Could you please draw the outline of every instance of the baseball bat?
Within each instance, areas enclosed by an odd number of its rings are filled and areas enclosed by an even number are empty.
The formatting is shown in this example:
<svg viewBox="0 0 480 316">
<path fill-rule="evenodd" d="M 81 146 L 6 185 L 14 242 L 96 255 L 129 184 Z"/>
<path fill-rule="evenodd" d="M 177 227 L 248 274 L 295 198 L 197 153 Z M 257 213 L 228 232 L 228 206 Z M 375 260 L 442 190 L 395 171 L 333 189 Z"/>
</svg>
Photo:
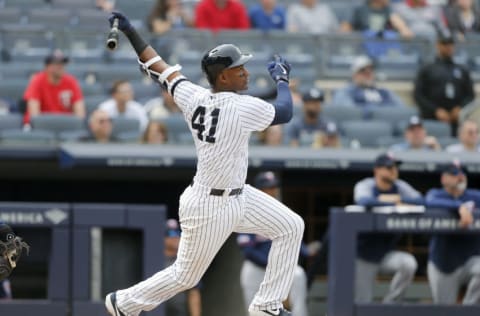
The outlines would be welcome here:
<svg viewBox="0 0 480 316">
<path fill-rule="evenodd" d="M 119 35 L 118 28 L 118 22 L 119 24 L 118 18 L 113 19 L 113 23 L 110 31 L 107 38 L 106 43 L 107 48 L 111 50 L 115 50 L 117 46 L 118 42 Z"/>
</svg>

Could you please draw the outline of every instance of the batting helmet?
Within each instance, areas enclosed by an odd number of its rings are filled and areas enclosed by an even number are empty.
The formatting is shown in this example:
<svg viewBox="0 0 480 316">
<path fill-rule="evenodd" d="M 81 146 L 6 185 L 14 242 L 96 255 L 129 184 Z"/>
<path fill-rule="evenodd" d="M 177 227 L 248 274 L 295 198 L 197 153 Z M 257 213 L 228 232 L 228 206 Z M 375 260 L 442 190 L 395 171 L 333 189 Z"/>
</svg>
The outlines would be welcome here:
<svg viewBox="0 0 480 316">
<path fill-rule="evenodd" d="M 222 44 L 210 50 L 204 55 L 202 59 L 201 66 L 203 71 L 206 75 L 208 80 L 211 85 L 214 85 L 216 79 L 219 73 L 223 70 L 227 68 L 231 68 L 239 66 L 244 64 L 252 58 L 252 54 L 243 54 L 238 47 L 232 44 Z"/>
</svg>

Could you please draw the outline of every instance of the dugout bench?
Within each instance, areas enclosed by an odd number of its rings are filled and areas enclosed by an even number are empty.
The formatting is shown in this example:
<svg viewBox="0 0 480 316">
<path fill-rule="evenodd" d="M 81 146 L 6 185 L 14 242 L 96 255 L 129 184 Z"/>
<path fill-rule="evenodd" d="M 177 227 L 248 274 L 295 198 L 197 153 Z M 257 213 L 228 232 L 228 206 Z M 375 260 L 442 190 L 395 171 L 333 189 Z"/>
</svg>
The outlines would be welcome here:
<svg viewBox="0 0 480 316">
<path fill-rule="evenodd" d="M 480 316 L 480 305 L 465 306 L 461 305 L 436 305 L 427 303 L 405 304 L 382 304 L 378 303 L 358 304 L 354 302 L 354 265 L 356 254 L 356 239 L 358 233 L 379 232 L 390 233 L 453 233 L 480 234 L 480 216 L 476 215 L 473 226 L 469 230 L 459 229 L 458 224 L 458 219 L 444 210 L 428 210 L 424 213 L 416 214 L 383 214 L 368 212 L 347 212 L 342 208 L 331 208 L 330 213 L 330 233 L 328 267 L 329 271 L 328 288 L 328 315 L 339 316 L 403 316 L 407 315 L 412 316 Z"/>
</svg>

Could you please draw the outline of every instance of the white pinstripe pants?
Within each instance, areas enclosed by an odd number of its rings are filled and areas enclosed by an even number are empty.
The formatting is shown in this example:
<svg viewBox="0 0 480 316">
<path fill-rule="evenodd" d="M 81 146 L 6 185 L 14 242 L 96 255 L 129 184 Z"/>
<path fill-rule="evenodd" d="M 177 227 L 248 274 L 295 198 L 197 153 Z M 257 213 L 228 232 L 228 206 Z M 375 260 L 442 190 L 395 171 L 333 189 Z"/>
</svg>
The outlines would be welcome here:
<svg viewBox="0 0 480 316">
<path fill-rule="evenodd" d="M 292 283 L 294 270 L 297 264 L 304 227 L 303 219 L 276 199 L 248 185 L 245 186 L 242 194 L 235 196 L 211 196 L 208 189 L 195 184 L 186 188 L 180 198 L 179 216 L 182 232 L 177 258 L 174 264 L 143 281 L 131 287 L 117 292 L 117 303 L 121 311 L 128 316 L 137 316 L 142 311 L 150 311 L 177 293 L 191 288 L 197 284 L 223 244 L 232 232 L 237 232 L 258 234 L 272 240 L 272 244 L 264 279 L 250 306 L 250 310 L 274 309 L 282 307 L 282 301 L 287 298 Z"/>
</svg>

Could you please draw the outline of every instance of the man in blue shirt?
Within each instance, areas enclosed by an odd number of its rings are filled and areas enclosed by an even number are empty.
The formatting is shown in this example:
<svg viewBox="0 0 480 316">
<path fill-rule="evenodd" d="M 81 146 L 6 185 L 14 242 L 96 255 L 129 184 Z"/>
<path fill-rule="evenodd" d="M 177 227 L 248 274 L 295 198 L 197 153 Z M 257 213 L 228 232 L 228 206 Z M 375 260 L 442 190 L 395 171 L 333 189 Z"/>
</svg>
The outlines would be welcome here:
<svg viewBox="0 0 480 316">
<path fill-rule="evenodd" d="M 386 302 L 400 301 L 406 289 L 411 283 L 417 269 L 417 262 L 413 255 L 402 251 L 395 250 L 399 237 L 398 235 L 374 233 L 372 234 L 358 235 L 355 283 L 355 300 L 362 303 L 371 302 L 373 298 L 373 286 L 377 273 L 394 274 L 388 292 L 382 301 Z M 398 166 L 402 162 L 395 159 L 391 153 L 378 155 L 375 161 L 374 171 L 374 177 L 361 180 L 354 186 L 354 200 L 356 204 L 369 208 L 380 206 L 411 205 L 424 205 L 424 200 L 420 193 L 403 180 L 398 179 Z"/>
<path fill-rule="evenodd" d="M 276 30 L 285 30 L 285 10 L 283 7 L 276 4 L 276 0 L 260 0 L 258 4 L 255 4 L 250 7 L 249 14 L 251 24 L 252 28 L 259 29 L 263 31 Z"/>
<path fill-rule="evenodd" d="M 247 309 L 249 303 L 253 298 L 264 278 L 269 253 L 271 245 L 271 241 L 261 236 L 253 234 L 238 234 L 237 241 L 244 254 L 245 259 L 241 271 L 241 284 Z M 292 309 L 292 315 L 299 316 L 308 316 L 307 301 L 307 278 L 304 269 L 298 264 L 295 269 L 293 283 L 289 295 L 289 302 Z M 259 173 L 255 178 L 254 183 L 255 187 L 278 199 L 280 198 L 280 191 L 279 180 L 272 171 Z M 312 242 L 308 247 L 303 243 L 300 252 L 300 256 L 307 257 L 315 255 L 318 251 L 320 246 L 318 242 Z"/>
<path fill-rule="evenodd" d="M 430 242 L 428 268 L 428 276 L 434 303 L 453 304 L 457 301 L 457 297 L 461 286 L 466 285 L 467 289 L 462 304 L 480 304 L 480 234 L 439 234 L 432 236 Z M 467 189 L 467 177 L 463 168 L 459 161 L 455 160 L 444 168 L 441 177 L 442 188 L 432 189 L 427 192 L 426 199 L 426 205 L 431 208 L 444 208 L 459 216 L 459 227 L 467 229 L 473 222 L 472 212 L 477 212 L 480 205 L 480 190 L 474 189 Z"/>
</svg>

